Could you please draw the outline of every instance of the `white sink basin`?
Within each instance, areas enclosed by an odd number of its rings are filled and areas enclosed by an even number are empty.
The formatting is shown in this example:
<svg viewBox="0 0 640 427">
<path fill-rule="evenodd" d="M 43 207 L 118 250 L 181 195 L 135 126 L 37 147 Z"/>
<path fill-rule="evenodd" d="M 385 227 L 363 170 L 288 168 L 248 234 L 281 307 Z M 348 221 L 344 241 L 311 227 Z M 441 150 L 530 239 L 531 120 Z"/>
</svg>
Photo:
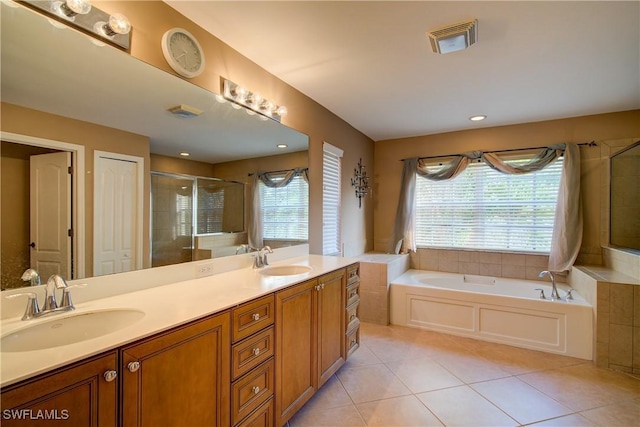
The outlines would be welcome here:
<svg viewBox="0 0 640 427">
<path fill-rule="evenodd" d="M 61 318 L 59 314 L 52 314 L 50 320 L 31 325 L 10 333 L 1 338 L 1 352 L 19 352 L 39 350 L 67 345 L 102 336 L 126 327 L 140 320 L 145 316 L 144 312 L 131 309 L 113 309 L 115 310 L 94 311 L 74 314 Z"/>
<path fill-rule="evenodd" d="M 277 266 L 266 267 L 258 271 L 260 274 L 270 276 L 286 276 L 304 274 L 309 272 L 312 270 L 311 267 L 300 265 L 283 265 Z"/>
</svg>

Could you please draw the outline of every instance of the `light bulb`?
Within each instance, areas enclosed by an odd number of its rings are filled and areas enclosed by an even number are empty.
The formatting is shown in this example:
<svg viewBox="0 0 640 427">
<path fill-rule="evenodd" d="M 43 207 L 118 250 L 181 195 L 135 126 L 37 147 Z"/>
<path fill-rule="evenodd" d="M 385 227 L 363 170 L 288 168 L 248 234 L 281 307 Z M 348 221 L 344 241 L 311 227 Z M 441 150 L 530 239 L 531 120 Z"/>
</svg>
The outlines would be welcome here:
<svg viewBox="0 0 640 427">
<path fill-rule="evenodd" d="M 116 13 L 110 16 L 108 23 L 103 21 L 99 21 L 94 24 L 94 31 L 104 36 L 109 38 L 113 38 L 117 34 L 128 34 L 131 29 L 131 24 L 124 14 Z"/>
<path fill-rule="evenodd" d="M 54 1 L 51 6 L 51 11 L 57 15 L 66 19 L 70 21 L 75 21 L 75 16 L 79 14 L 87 14 L 91 9 L 91 5 L 89 1 L 85 0 L 69 0 L 67 1 Z"/>
<path fill-rule="evenodd" d="M 275 106 L 271 101 L 266 100 L 260 105 L 260 109 L 264 111 L 264 113 L 271 115 Z"/>
<path fill-rule="evenodd" d="M 215 98 L 217 102 L 222 104 L 226 102 L 226 99 L 221 94 L 217 94 L 216 93 Z"/>
<path fill-rule="evenodd" d="M 114 32 L 118 34 L 128 34 L 131 29 L 131 25 L 128 19 L 125 15 L 119 13 L 115 13 L 109 17 L 109 26 L 112 30 Z"/>
<path fill-rule="evenodd" d="M 244 100 L 248 93 L 248 91 L 244 88 L 240 86 L 236 86 L 236 87 L 233 91 L 233 93 L 235 97 L 238 101 L 244 101 Z"/>
<path fill-rule="evenodd" d="M 287 108 L 283 106 L 281 106 L 276 109 L 275 114 L 279 115 L 281 117 L 285 116 L 288 112 Z"/>
<path fill-rule="evenodd" d="M 67 7 L 71 10 L 76 14 L 88 14 L 91 9 L 91 5 L 89 1 L 85 0 L 67 0 L 65 3 Z"/>
</svg>

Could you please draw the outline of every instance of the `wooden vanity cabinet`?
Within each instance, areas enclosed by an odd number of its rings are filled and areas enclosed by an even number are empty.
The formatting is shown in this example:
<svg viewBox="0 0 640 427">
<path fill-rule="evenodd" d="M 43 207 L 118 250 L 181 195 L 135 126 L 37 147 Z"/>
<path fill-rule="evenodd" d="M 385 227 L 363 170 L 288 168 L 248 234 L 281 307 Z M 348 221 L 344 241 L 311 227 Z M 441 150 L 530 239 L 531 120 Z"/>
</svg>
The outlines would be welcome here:
<svg viewBox="0 0 640 427">
<path fill-rule="evenodd" d="M 123 427 L 140 426 L 230 426 L 230 342 L 230 312 L 224 312 L 121 348 L 120 352 L 121 368 L 121 414 Z"/>
<path fill-rule="evenodd" d="M 276 399 L 275 404 L 276 426 L 282 426 L 310 399 L 319 387 L 331 377 L 345 362 L 345 326 L 344 322 L 345 292 L 345 270 L 341 269 L 315 279 L 307 281 L 276 293 Z"/>
<path fill-rule="evenodd" d="M 117 425 L 117 352 L 113 351 L 107 354 L 85 360 L 45 375 L 2 389 L 1 404 L 3 413 L 2 426 L 50 426 L 105 427 Z"/>
</svg>

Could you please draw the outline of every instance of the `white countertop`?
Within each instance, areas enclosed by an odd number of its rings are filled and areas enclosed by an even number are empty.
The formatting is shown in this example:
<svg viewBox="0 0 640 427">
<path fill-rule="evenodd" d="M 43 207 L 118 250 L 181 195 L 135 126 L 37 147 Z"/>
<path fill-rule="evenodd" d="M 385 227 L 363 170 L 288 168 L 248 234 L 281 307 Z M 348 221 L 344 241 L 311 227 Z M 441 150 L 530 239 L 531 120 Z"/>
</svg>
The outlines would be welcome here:
<svg viewBox="0 0 640 427">
<path fill-rule="evenodd" d="M 227 309 L 275 291 L 347 266 L 357 261 L 356 259 L 315 255 L 307 255 L 271 263 L 271 265 L 304 265 L 312 268 L 311 272 L 289 276 L 268 276 L 260 274 L 256 269 L 246 268 L 118 295 L 77 303 L 75 311 L 45 316 L 39 319 L 23 321 L 19 317 L 1 320 L 2 337 L 27 326 L 97 310 L 120 309 L 133 309 L 142 311 L 146 314 L 142 319 L 124 328 L 102 336 L 72 344 L 35 351 L 0 353 L 0 386 L 6 386 L 65 365 L 138 340 L 189 322 Z"/>
</svg>

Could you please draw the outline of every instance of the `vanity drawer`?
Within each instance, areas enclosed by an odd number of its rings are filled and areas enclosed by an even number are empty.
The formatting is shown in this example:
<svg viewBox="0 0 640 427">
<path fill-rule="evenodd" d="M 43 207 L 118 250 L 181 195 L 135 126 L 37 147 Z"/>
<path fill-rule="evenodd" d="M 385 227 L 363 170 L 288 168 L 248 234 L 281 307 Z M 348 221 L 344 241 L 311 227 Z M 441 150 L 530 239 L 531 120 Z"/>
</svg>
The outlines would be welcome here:
<svg viewBox="0 0 640 427">
<path fill-rule="evenodd" d="M 240 305 L 232 310 L 232 336 L 233 342 L 239 341 L 264 328 L 273 324 L 275 315 L 274 310 L 275 302 L 274 295 L 272 294 L 265 297 Z"/>
<path fill-rule="evenodd" d="M 234 425 L 244 418 L 269 399 L 273 395 L 274 385 L 274 362 L 272 358 L 232 384 L 232 420 Z"/>
<path fill-rule="evenodd" d="M 266 330 L 256 334 L 232 346 L 232 376 L 233 380 L 240 377 L 253 368 L 270 358 L 274 353 L 274 327 L 272 326 Z"/>
<path fill-rule="evenodd" d="M 347 283 L 348 285 L 355 282 L 360 280 L 359 271 L 359 263 L 355 264 L 354 264 L 347 267 Z"/>
<path fill-rule="evenodd" d="M 348 332 L 347 331 L 345 343 L 346 347 L 346 358 L 348 359 L 351 354 L 356 351 L 359 346 L 360 336 L 359 325 L 358 327 Z"/>
<path fill-rule="evenodd" d="M 346 327 L 346 331 L 350 331 L 357 325 L 359 325 L 359 320 L 357 316 L 357 310 L 359 305 L 359 301 L 356 302 L 348 306 L 346 310 L 346 317 L 345 321 Z"/>
<path fill-rule="evenodd" d="M 360 283 L 361 282 L 357 281 L 356 282 L 349 284 L 346 288 L 346 305 L 347 307 L 358 301 L 359 301 L 360 297 L 359 296 L 359 289 Z"/>
<path fill-rule="evenodd" d="M 274 423 L 274 400 L 275 399 L 271 398 L 252 413 L 245 419 L 241 423 L 236 426 L 238 427 L 273 427 Z"/>
</svg>

